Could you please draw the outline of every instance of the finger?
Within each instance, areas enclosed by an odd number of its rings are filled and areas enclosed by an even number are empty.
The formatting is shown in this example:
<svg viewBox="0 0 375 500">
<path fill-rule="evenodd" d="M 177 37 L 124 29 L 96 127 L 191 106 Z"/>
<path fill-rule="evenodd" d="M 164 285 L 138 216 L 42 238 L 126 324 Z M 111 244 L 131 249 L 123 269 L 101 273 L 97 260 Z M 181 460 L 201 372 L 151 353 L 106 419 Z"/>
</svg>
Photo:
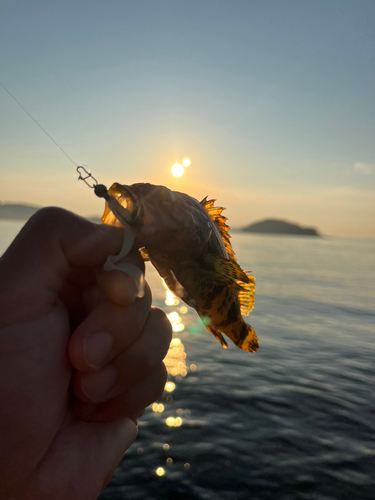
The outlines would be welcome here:
<svg viewBox="0 0 375 500">
<path fill-rule="evenodd" d="M 134 249 L 124 258 L 118 261 L 118 266 L 123 268 L 123 270 L 105 271 L 101 265 L 94 270 L 88 269 L 84 269 L 72 268 L 59 294 L 59 298 L 68 310 L 73 329 L 82 322 L 87 315 L 97 307 L 102 302 L 109 299 L 116 304 L 123 306 L 129 305 L 136 299 L 140 291 L 138 286 L 142 285 L 143 294 L 145 286 L 144 279 L 144 263 L 143 259 L 138 251 Z M 138 271 L 137 279 L 134 278 L 135 271 Z"/>
<path fill-rule="evenodd" d="M 172 332 L 171 325 L 164 312 L 154 307 L 150 313 L 141 335 L 127 348 L 102 369 L 89 373 L 77 372 L 73 382 L 74 391 L 77 397 L 83 401 L 99 403 L 110 399 L 128 391 L 134 386 L 149 375 L 160 363 L 167 353 L 170 343 Z"/>
<path fill-rule="evenodd" d="M 160 363 L 155 370 L 148 374 L 148 376 L 133 387 L 129 391 L 118 396 L 103 403 L 98 404 L 83 402 L 77 399 L 75 400 L 74 407 L 76 413 L 81 419 L 92 421 L 109 421 L 128 416 L 135 419 L 140 417 L 143 413 L 145 408 L 161 397 L 167 380 L 167 372 L 164 363 Z"/>
<path fill-rule="evenodd" d="M 119 261 L 119 267 L 121 266 L 124 270 L 115 270 L 107 271 L 101 266 L 95 270 L 94 281 L 83 292 L 83 301 L 88 314 L 102 302 L 107 299 L 120 306 L 126 306 L 132 303 L 140 294 L 140 285 L 143 285 L 143 295 L 145 286 L 144 279 L 145 268 L 143 259 L 138 251 L 134 249 L 124 258 Z M 135 270 L 138 270 L 137 280 L 134 276 Z"/>
<path fill-rule="evenodd" d="M 137 250 L 133 250 L 124 258 L 117 262 L 117 267 L 122 267 L 123 271 L 116 270 L 108 271 L 101 267 L 97 268 L 96 275 L 97 284 L 111 301 L 121 306 L 126 306 L 133 302 L 139 294 L 141 285 L 143 284 L 143 276 L 145 271 L 145 267 L 143 259 Z M 142 281 L 139 280 L 142 275 Z"/>
<path fill-rule="evenodd" d="M 60 291 L 58 296 L 60 301 L 62 301 L 69 313 L 70 321 L 73 329 L 87 316 L 87 312 L 85 300 L 87 294 L 87 290 L 94 290 L 98 293 L 100 290 L 96 284 L 96 280 L 94 271 L 89 269 L 80 269 L 72 268 Z M 101 292 L 104 298 L 105 294 Z"/>
<path fill-rule="evenodd" d="M 6 323 L 34 318 L 44 312 L 45 308 L 55 301 L 72 267 L 79 268 L 93 268 L 103 264 L 107 257 L 120 251 L 123 240 L 123 230 L 119 228 L 105 225 L 96 225 L 82 218 L 62 209 L 56 208 L 49 208 L 38 211 L 27 223 L 2 258 L 0 282 L 0 302 L 4 311 L 2 321 Z M 16 301 L 23 304 L 22 310 L 16 310 L 11 305 Z"/>
<path fill-rule="evenodd" d="M 86 316 L 94 310 L 103 302 L 107 301 L 108 297 L 100 287 L 96 283 L 89 287 L 85 288 L 82 292 L 82 301 L 86 315 Z"/>
<path fill-rule="evenodd" d="M 122 307 L 113 303 L 107 299 L 103 301 L 84 319 L 73 333 L 69 341 L 68 352 L 70 361 L 74 367 L 81 372 L 91 372 L 99 369 L 110 362 L 126 349 L 140 336 L 148 317 L 151 304 L 151 292 L 147 284 L 146 285 L 144 297 L 136 300 L 127 307 Z"/>
<path fill-rule="evenodd" d="M 77 419 L 72 419 L 64 425 L 56 435 L 48 451 L 48 459 L 41 460 L 37 469 L 37 473 L 32 474 L 29 482 L 30 488 L 25 495 L 30 498 L 38 498 L 38 492 L 41 492 L 40 498 L 81 500 L 86 499 L 96 499 L 113 475 L 125 451 L 133 442 L 137 435 L 137 427 L 132 418 L 126 417 L 107 423 L 90 423 Z"/>
<path fill-rule="evenodd" d="M 144 275 L 145 271 L 144 261 L 138 250 L 133 249 L 127 256 L 116 262 L 116 267 L 122 270 L 106 271 L 103 266 L 92 269 L 71 268 L 64 284 L 64 288 L 60 292 L 59 297 L 69 309 L 70 290 L 74 288 L 84 295 L 84 299 L 88 307 L 88 313 L 98 305 L 98 298 L 103 299 L 106 297 L 116 304 L 125 306 L 134 301 L 139 292 L 139 282 L 134 275 L 136 267 L 139 271 L 138 275 Z"/>
<path fill-rule="evenodd" d="M 63 209 L 54 207 L 40 209 L 27 223 L 11 245 L 12 252 L 6 252 L 5 256 L 20 266 L 19 273 L 24 270 L 29 270 L 29 263 L 24 260 L 25 256 L 37 266 L 43 268 L 47 267 L 57 271 L 66 277 L 72 268 L 92 268 L 103 263 L 108 256 L 119 252 L 123 242 L 123 232 L 121 228 L 101 224 L 96 225 L 81 217 Z"/>
</svg>

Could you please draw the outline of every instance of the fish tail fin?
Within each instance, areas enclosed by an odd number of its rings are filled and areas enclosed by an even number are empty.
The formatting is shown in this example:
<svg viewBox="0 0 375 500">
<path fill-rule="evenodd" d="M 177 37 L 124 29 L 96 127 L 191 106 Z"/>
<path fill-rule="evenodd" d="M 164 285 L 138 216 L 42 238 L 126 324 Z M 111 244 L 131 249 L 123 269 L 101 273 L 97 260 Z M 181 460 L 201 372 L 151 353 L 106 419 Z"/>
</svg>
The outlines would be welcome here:
<svg viewBox="0 0 375 500">
<path fill-rule="evenodd" d="M 257 336 L 253 328 L 247 323 L 243 323 L 243 326 L 240 338 L 235 342 L 238 347 L 243 350 L 251 352 L 255 352 L 259 349 L 259 344 Z"/>
</svg>

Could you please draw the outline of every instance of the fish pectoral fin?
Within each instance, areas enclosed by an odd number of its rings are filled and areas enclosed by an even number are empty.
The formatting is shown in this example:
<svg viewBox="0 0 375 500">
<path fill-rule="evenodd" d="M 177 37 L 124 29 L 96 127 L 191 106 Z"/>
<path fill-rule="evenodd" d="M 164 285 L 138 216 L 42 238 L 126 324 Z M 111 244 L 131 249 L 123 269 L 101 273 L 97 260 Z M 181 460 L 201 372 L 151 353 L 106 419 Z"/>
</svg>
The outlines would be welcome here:
<svg viewBox="0 0 375 500">
<path fill-rule="evenodd" d="M 226 350 L 228 347 L 228 345 L 222 334 L 216 329 L 208 325 L 205 325 L 208 331 L 214 335 L 215 337 Z"/>
<path fill-rule="evenodd" d="M 213 270 L 217 277 L 217 281 L 223 282 L 228 286 L 235 289 L 239 290 L 243 290 L 243 283 L 249 283 L 250 281 L 249 277 L 242 269 L 237 262 L 217 256 L 210 258 L 213 268 Z"/>
<path fill-rule="evenodd" d="M 241 315 L 246 316 L 251 312 L 254 306 L 255 294 L 255 277 L 247 273 L 246 273 L 250 281 L 247 283 L 240 283 L 241 289 L 238 294 L 238 299 L 239 299 Z"/>
</svg>

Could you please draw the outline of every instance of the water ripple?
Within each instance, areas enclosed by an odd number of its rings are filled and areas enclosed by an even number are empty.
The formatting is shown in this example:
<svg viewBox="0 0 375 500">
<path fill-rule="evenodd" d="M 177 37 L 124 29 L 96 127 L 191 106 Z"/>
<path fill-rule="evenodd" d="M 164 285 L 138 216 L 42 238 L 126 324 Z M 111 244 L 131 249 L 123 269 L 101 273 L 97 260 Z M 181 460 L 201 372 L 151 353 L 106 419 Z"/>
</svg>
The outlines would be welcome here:
<svg viewBox="0 0 375 500">
<path fill-rule="evenodd" d="M 244 353 L 231 344 L 228 350 L 222 349 L 214 338 L 200 326 L 195 313 L 190 310 L 181 316 L 184 329 L 177 333 L 184 347 L 186 376 L 169 376 L 175 387 L 171 393 L 166 392 L 158 403 L 163 405 L 163 412 L 148 410 L 140 421 L 139 436 L 125 456 L 113 479 L 101 496 L 101 500 L 175 500 L 182 499 L 215 500 L 373 500 L 375 484 L 375 342 L 374 284 L 368 273 L 375 249 L 371 243 L 318 241 L 278 239 L 236 236 L 238 259 L 246 268 L 253 269 L 258 281 L 256 304 L 249 320 L 259 334 L 260 348 L 256 354 Z M 157 276 L 151 275 L 151 286 L 154 291 L 155 305 L 165 308 L 163 288 L 158 285 Z M 178 427 L 165 424 L 169 417 L 174 424 L 179 417 Z M 356 262 L 356 271 L 350 271 L 350 262 Z M 156 472 L 159 468 L 164 471 L 161 477 Z"/>
</svg>

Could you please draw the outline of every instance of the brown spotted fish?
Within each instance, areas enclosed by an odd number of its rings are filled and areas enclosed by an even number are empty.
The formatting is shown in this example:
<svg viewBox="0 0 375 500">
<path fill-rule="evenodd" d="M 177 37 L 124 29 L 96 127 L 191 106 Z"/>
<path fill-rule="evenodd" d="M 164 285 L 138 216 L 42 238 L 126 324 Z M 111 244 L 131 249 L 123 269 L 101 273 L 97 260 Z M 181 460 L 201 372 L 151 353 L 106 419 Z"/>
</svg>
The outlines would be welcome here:
<svg viewBox="0 0 375 500">
<path fill-rule="evenodd" d="M 252 310 L 254 302 L 255 278 L 242 270 L 237 261 L 230 242 L 229 228 L 225 222 L 227 218 L 220 215 L 224 208 L 214 206 L 214 200 L 204 199 L 200 202 L 186 194 L 172 191 L 166 187 L 143 183 L 126 186 L 116 183 L 106 192 L 118 201 L 126 210 L 127 222 L 135 233 L 135 245 L 141 252 L 145 259 L 149 259 L 174 295 L 196 310 L 204 325 L 226 349 L 228 345 L 222 334 L 230 338 L 242 350 L 254 352 L 259 348 L 257 335 L 249 324 L 245 323 L 242 316 L 246 315 Z M 119 224 L 107 203 L 102 219 L 104 224 Z"/>
</svg>

